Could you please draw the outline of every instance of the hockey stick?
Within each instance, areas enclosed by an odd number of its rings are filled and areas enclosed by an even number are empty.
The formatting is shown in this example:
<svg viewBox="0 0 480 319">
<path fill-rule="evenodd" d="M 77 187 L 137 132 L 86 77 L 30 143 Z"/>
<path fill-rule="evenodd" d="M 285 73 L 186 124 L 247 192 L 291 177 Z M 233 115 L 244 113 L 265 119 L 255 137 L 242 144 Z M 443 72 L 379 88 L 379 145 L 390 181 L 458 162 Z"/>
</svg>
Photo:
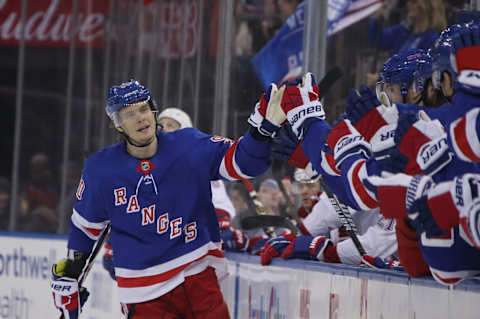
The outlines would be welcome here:
<svg viewBox="0 0 480 319">
<path fill-rule="evenodd" d="M 343 72 L 341 68 L 338 66 L 334 66 L 333 68 L 329 70 L 326 74 L 320 81 L 318 84 L 319 92 L 319 99 L 322 99 L 328 91 L 335 83 L 335 82 L 343 76 Z"/>
<path fill-rule="evenodd" d="M 108 224 L 103 231 L 99 237 L 96 243 L 94 248 L 86 262 L 86 263 L 82 270 L 79 277 L 78 282 L 80 288 L 83 283 L 83 282 L 87 276 L 93 266 L 94 262 L 94 261 L 102 248 L 110 230 L 111 225 L 109 224 Z"/>
<path fill-rule="evenodd" d="M 367 255 L 364 248 L 358 238 L 358 231 L 350 213 L 348 209 L 344 204 L 340 202 L 336 195 L 331 192 L 325 184 L 321 182 L 323 190 L 329 198 L 332 204 L 340 219 L 345 227 L 347 232 L 351 238 L 357 250 L 361 256 Z"/>
<path fill-rule="evenodd" d="M 82 285 L 85 279 L 93 266 L 95 260 L 102 248 L 105 241 L 110 230 L 111 225 L 109 224 L 108 224 L 103 231 L 96 242 L 94 249 L 93 249 L 88 258 L 78 278 L 78 280 L 79 294 L 82 287 Z M 64 319 L 65 318 L 63 314 L 61 314 L 60 319 Z M 79 307 L 81 307 L 80 304 Z"/>
</svg>

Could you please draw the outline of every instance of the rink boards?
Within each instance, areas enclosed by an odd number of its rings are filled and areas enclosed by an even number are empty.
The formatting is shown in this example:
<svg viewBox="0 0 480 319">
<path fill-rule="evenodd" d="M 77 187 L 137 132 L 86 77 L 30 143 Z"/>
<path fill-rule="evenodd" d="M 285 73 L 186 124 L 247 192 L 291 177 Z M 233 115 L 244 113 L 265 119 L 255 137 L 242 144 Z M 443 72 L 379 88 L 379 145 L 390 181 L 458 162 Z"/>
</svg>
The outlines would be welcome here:
<svg viewBox="0 0 480 319">
<path fill-rule="evenodd" d="M 454 287 L 441 286 L 429 278 L 421 279 L 412 279 L 402 273 L 372 270 L 361 267 L 327 264 L 318 262 L 274 260 L 271 266 L 264 267 L 259 264 L 259 257 L 236 253 L 226 253 L 229 260 L 230 275 L 220 283 L 229 307 L 232 319 L 247 318 L 326 318 L 330 319 L 351 318 L 373 319 L 388 318 L 456 318 L 479 318 L 480 308 L 480 280 L 467 280 Z M 0 233 L 0 319 L 58 318 L 58 311 L 54 308 L 49 287 L 50 264 L 66 255 L 66 240 L 64 236 L 27 235 Z M 86 283 L 91 294 L 81 318 L 96 319 L 121 318 L 115 284 L 103 268 L 100 259 L 95 263 Z"/>
</svg>

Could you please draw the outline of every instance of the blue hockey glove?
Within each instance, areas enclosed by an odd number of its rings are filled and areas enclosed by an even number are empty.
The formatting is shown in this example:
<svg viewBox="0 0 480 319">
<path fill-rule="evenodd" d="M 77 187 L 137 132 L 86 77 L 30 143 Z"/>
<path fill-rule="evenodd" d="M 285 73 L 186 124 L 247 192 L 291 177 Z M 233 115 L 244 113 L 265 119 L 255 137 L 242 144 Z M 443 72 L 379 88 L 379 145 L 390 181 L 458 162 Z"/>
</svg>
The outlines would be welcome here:
<svg viewBox="0 0 480 319">
<path fill-rule="evenodd" d="M 293 239 L 289 245 L 284 251 L 281 257 L 284 259 L 296 258 L 303 259 L 324 261 L 324 255 L 323 253 L 328 246 L 328 245 L 332 245 L 331 240 L 324 236 L 319 236 L 315 237 L 311 236 L 302 235 Z"/>
<path fill-rule="evenodd" d="M 347 98 L 345 109 L 345 113 L 354 126 L 365 117 L 368 113 L 376 108 L 380 103 L 375 95 L 368 86 L 362 85 L 358 93 L 354 89 L 350 89 L 349 94 Z"/>
<path fill-rule="evenodd" d="M 51 281 L 50 285 L 54 300 L 55 307 L 60 310 L 64 318 L 77 319 L 85 302 L 88 299 L 89 293 L 85 287 L 79 287 L 77 279 L 66 276 L 72 274 L 72 268 L 76 268 L 75 261 L 64 259 L 52 266 Z M 73 270 L 74 274 L 75 273 L 80 271 Z"/>
<path fill-rule="evenodd" d="M 290 125 L 289 124 L 285 124 L 273 140 L 271 149 L 273 158 L 285 161 L 288 161 L 289 164 L 295 167 L 301 168 L 305 168 L 309 161 L 302 149 L 302 141 L 299 142 Z"/>
<path fill-rule="evenodd" d="M 286 247 L 290 244 L 290 241 L 296 236 L 293 234 L 288 234 L 288 235 L 276 237 L 268 240 L 262 249 L 260 253 L 261 259 L 261 264 L 266 265 L 270 264 L 270 263 L 273 258 L 281 256 Z"/>
<path fill-rule="evenodd" d="M 223 242 L 225 249 L 231 251 L 247 251 L 249 244 L 249 239 L 247 235 L 241 230 L 235 228 L 231 226 L 224 227 L 226 226 L 220 228 L 220 236 Z"/>
</svg>

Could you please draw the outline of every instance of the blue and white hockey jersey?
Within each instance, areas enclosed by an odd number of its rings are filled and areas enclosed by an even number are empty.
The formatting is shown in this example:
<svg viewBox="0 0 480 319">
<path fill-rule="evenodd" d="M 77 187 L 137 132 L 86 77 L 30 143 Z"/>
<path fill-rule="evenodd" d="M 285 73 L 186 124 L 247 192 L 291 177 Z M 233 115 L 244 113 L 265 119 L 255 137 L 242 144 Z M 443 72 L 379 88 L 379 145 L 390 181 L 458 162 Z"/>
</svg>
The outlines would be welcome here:
<svg viewBox="0 0 480 319">
<path fill-rule="evenodd" d="M 210 181 L 222 178 L 227 179 L 247 178 L 261 174 L 268 169 L 270 162 L 269 144 L 255 140 L 249 133 L 234 143 L 222 137 L 208 135 L 190 127 L 171 133 L 158 132 L 158 149 L 155 155 L 147 160 L 139 160 L 129 155 L 123 142 L 106 148 L 92 156 L 87 160 L 77 192 L 77 199 L 71 220 L 68 248 L 79 251 L 89 252 L 101 232 L 107 224 L 111 222 L 111 240 L 120 301 L 124 303 L 136 303 L 151 300 L 165 294 L 183 282 L 185 276 L 196 274 L 211 266 L 221 271 L 227 270 L 221 250 L 218 221 L 212 203 Z"/>
</svg>

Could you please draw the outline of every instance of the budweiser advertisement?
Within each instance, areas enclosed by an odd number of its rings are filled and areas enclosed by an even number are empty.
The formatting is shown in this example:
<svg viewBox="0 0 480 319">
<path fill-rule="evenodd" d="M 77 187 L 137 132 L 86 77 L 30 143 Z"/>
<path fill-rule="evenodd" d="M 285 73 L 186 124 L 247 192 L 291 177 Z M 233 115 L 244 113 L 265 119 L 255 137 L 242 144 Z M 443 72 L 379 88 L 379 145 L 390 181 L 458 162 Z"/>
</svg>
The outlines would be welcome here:
<svg viewBox="0 0 480 319">
<path fill-rule="evenodd" d="M 141 1 L 116 1 L 113 10 L 109 10 L 109 0 L 78 0 L 75 23 L 74 24 L 73 1 L 59 0 L 29 0 L 27 5 L 24 34 L 26 46 L 55 47 L 70 47 L 72 34 L 75 38 L 75 46 L 80 47 L 90 46 L 102 50 L 107 35 L 113 42 L 122 35 L 123 41 L 127 37 L 131 36 L 135 37 L 137 47 L 141 48 L 140 52 L 145 51 L 154 51 L 157 57 L 175 57 L 182 56 L 186 57 L 194 55 L 196 47 L 198 24 L 198 5 L 196 1 Z M 21 23 L 22 1 L 16 0 L 0 0 L 0 46 L 18 46 L 22 31 Z M 110 33 L 105 32 L 109 13 L 116 16 L 112 21 Z"/>
</svg>

